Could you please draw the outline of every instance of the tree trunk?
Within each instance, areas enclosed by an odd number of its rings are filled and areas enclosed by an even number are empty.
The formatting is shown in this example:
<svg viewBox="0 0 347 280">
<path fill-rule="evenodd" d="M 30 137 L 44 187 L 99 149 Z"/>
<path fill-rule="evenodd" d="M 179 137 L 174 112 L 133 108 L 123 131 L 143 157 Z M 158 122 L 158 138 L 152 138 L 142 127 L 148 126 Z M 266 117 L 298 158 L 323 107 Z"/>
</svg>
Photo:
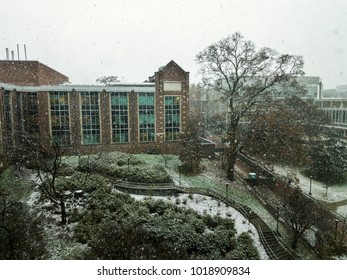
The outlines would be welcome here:
<svg viewBox="0 0 347 280">
<path fill-rule="evenodd" d="M 236 137 L 237 135 L 236 131 L 237 131 L 238 124 L 239 118 L 235 112 L 233 96 L 233 93 L 229 98 L 229 108 L 230 112 L 229 121 L 229 125 L 227 124 L 228 128 L 227 137 L 227 142 L 229 143 L 229 147 L 226 150 L 226 174 L 228 179 L 232 181 L 236 180 L 235 179 L 235 173 L 234 175 L 236 162 L 237 146 L 238 146 Z"/>
<path fill-rule="evenodd" d="M 67 221 L 67 217 L 66 212 L 65 203 L 64 199 L 62 199 L 60 200 L 61 216 L 61 221 L 62 225 L 66 225 Z"/>
<path fill-rule="evenodd" d="M 226 159 L 227 177 L 229 180 L 234 181 L 235 179 L 235 167 L 236 161 L 237 147 L 238 145 L 236 139 L 236 130 L 237 124 L 235 119 L 231 119 L 231 123 L 230 128 L 228 135 L 228 138 L 229 146 L 226 150 Z"/>
<path fill-rule="evenodd" d="M 298 245 L 298 242 L 300 238 L 300 236 L 294 235 L 291 246 L 293 250 L 296 250 Z"/>
<path fill-rule="evenodd" d="M 227 178 L 232 181 L 236 180 L 235 179 L 235 176 L 234 171 L 235 173 L 236 155 L 236 151 L 235 146 L 231 145 L 226 149 L 228 150 L 227 153 L 226 164 Z"/>
</svg>

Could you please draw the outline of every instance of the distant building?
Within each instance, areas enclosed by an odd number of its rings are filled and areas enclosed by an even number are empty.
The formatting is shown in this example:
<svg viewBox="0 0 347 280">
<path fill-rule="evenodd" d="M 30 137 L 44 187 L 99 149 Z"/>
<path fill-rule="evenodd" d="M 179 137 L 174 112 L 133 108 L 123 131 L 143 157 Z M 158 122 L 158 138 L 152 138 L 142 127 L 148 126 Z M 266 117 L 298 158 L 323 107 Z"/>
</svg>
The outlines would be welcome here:
<svg viewBox="0 0 347 280">
<path fill-rule="evenodd" d="M 322 93 L 322 98 L 327 99 L 347 99 L 347 85 L 341 85 L 339 86 L 338 86 L 334 89 L 324 89 Z"/>
<path fill-rule="evenodd" d="M 302 86 L 306 89 L 306 93 L 302 98 L 318 99 L 322 99 L 322 95 L 323 85 L 320 77 L 316 76 L 297 76 L 299 77 L 295 77 L 295 78 L 301 86 Z"/>
<path fill-rule="evenodd" d="M 341 85 L 336 87 L 336 89 L 331 89 L 323 90 L 321 99 L 315 101 L 316 105 L 326 113 L 330 118 L 332 122 L 334 128 L 341 132 L 344 137 L 347 137 L 347 85 Z"/>
<path fill-rule="evenodd" d="M 340 131 L 343 137 L 347 137 L 347 99 L 341 99 L 333 98 L 331 99 L 323 99 L 315 100 L 315 104 L 329 116 L 332 122 L 333 127 L 339 131 Z"/>
<path fill-rule="evenodd" d="M 220 92 L 211 89 L 203 90 L 200 86 L 195 86 L 194 89 L 197 93 L 192 95 L 190 102 L 191 108 L 193 108 L 202 115 L 206 120 L 207 125 L 211 117 L 218 115 L 220 116 L 223 115 L 226 122 L 229 120 L 228 113 L 229 115 L 228 106 L 228 100 L 225 95 Z M 296 76 L 292 78 L 294 78 L 304 90 L 300 93 L 304 93 L 299 97 L 306 99 L 320 99 L 322 96 L 322 82 L 320 77 L 312 76 Z M 282 86 L 278 85 L 271 87 L 271 93 L 266 96 L 276 99 L 281 99 L 286 97 L 292 94 L 296 94 L 289 86 L 285 84 Z M 258 97 L 261 101 L 264 97 L 262 95 Z"/>
<path fill-rule="evenodd" d="M 18 145 L 19 136 L 24 133 L 39 137 L 48 149 L 55 144 L 60 145 L 66 154 L 79 154 L 94 153 L 102 151 L 121 151 L 133 153 L 150 152 L 177 153 L 179 141 L 179 134 L 184 131 L 189 110 L 189 74 L 173 61 L 162 67 L 155 73 L 150 82 L 138 84 L 117 84 L 109 86 L 92 86 L 63 84 L 70 80 L 66 76 L 36 61 L 0 61 L 0 154 L 5 155 Z"/>
<path fill-rule="evenodd" d="M 336 91 L 339 93 L 346 93 L 347 91 L 347 85 L 339 85 L 337 86 L 336 87 Z"/>
</svg>

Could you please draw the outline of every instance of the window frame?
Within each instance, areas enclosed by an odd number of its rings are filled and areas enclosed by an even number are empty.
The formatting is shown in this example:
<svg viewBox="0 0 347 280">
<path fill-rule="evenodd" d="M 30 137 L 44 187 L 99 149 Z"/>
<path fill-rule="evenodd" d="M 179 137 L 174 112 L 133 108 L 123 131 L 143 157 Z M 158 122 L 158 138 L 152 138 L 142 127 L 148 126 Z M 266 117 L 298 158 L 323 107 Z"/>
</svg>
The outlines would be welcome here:
<svg viewBox="0 0 347 280">
<path fill-rule="evenodd" d="M 71 128 L 70 105 L 70 96 L 69 92 L 65 91 L 50 91 L 49 94 L 49 99 L 50 121 L 50 132 L 53 145 L 67 146 L 71 146 Z M 53 95 L 56 95 L 56 99 L 59 102 L 51 102 L 54 100 Z M 53 129 L 54 125 L 56 127 L 60 127 L 60 129 Z M 66 100 L 62 101 L 62 96 Z M 59 139 L 58 141 L 55 139 Z"/>
<path fill-rule="evenodd" d="M 171 142 L 180 140 L 179 136 L 181 132 L 181 119 L 182 115 L 181 110 L 181 101 L 182 99 L 180 95 L 167 95 L 165 96 L 164 97 L 164 128 L 165 134 L 164 132 L 165 138 L 164 136 L 165 141 L 169 141 Z M 178 121 L 177 123 L 171 122 L 174 120 L 174 116 L 178 117 Z M 179 101 L 175 105 L 175 99 Z M 171 123 L 170 127 L 167 125 Z M 167 101 L 171 100 L 171 102 Z M 167 119 L 170 118 L 170 120 Z M 171 103 L 173 104 L 168 104 Z"/>
<path fill-rule="evenodd" d="M 102 143 L 102 130 L 100 110 L 100 94 L 101 93 L 97 92 L 84 91 L 79 93 L 80 101 L 80 108 L 81 130 L 81 145 L 98 145 Z M 96 96 L 96 102 L 93 100 Z"/>
<path fill-rule="evenodd" d="M 141 92 L 137 94 L 138 100 L 138 127 L 139 143 L 152 143 L 156 141 L 156 117 L 155 98 L 155 94 L 152 92 Z M 152 103 L 148 104 L 148 102 L 150 99 Z M 145 104 L 141 104 L 143 100 Z M 151 123 L 147 123 L 148 120 Z M 144 120 L 144 123 L 141 121 Z"/>
<path fill-rule="evenodd" d="M 112 144 L 121 144 L 130 142 L 130 134 L 129 111 L 129 94 L 124 92 L 112 92 L 109 94 L 110 110 L 110 122 L 111 140 Z M 122 97 L 126 99 L 126 104 L 122 104 L 122 101 L 117 104 L 113 104 L 112 98 L 118 96 L 118 101 L 120 101 Z M 121 126 L 120 128 L 116 128 L 117 124 Z M 123 135 L 125 137 L 123 141 L 122 140 Z M 126 121 L 122 122 L 125 117 Z M 117 120 L 120 122 L 116 123 L 116 121 Z M 118 134 L 117 131 L 121 131 Z M 121 137 L 117 140 L 117 137 Z"/>
</svg>

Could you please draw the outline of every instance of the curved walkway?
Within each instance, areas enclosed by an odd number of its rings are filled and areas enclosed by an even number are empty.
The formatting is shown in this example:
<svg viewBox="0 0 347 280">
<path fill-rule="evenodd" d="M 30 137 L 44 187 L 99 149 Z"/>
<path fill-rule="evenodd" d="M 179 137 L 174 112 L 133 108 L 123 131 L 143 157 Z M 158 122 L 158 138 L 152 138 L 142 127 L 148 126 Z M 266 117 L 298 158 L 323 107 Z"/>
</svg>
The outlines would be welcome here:
<svg viewBox="0 0 347 280">
<path fill-rule="evenodd" d="M 297 253 L 289 248 L 275 232 L 271 230 L 269 226 L 250 208 L 233 200 L 232 198 L 224 196 L 212 189 L 207 189 L 191 187 L 181 187 L 177 186 L 173 183 L 159 183 L 147 184 L 124 181 L 117 181 L 113 184 L 118 190 L 135 194 L 145 193 L 148 195 L 154 195 L 154 193 L 158 193 L 165 194 L 179 192 L 197 194 L 206 195 L 219 200 L 230 206 L 238 211 L 254 225 L 260 237 L 260 240 L 264 247 L 270 259 L 281 260 L 285 260 L 302 259 Z"/>
</svg>

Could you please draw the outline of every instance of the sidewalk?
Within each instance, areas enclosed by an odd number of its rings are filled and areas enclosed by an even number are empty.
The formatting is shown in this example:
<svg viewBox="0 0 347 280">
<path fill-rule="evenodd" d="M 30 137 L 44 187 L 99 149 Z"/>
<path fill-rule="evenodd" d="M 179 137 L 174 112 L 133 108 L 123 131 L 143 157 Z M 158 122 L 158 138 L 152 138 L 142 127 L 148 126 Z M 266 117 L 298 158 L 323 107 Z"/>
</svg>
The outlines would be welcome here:
<svg viewBox="0 0 347 280">
<path fill-rule="evenodd" d="M 289 173 L 297 177 L 298 181 L 298 186 L 304 193 L 309 194 L 311 188 L 311 196 L 317 200 L 319 200 L 332 207 L 334 211 L 343 216 L 346 217 L 347 213 L 347 185 L 337 185 L 329 186 L 327 191 L 326 185 L 321 182 L 315 180 L 305 176 L 297 169 L 290 168 L 284 166 L 274 165 L 274 172 L 282 176 L 287 176 Z"/>
</svg>

